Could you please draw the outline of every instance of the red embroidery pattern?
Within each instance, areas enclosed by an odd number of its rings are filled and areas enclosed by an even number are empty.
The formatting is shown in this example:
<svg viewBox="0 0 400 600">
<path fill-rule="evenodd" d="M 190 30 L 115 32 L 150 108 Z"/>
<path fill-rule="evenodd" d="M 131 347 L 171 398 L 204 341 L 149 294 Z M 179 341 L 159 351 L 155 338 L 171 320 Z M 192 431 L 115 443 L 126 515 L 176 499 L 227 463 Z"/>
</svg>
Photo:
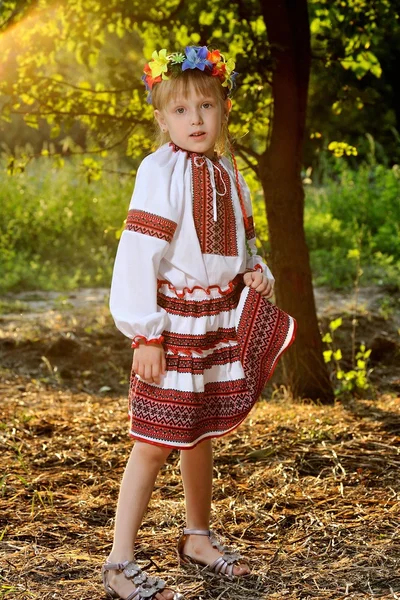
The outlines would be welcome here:
<svg viewBox="0 0 400 600">
<path fill-rule="evenodd" d="M 202 437 L 208 432 L 212 432 L 214 436 L 232 429 L 237 426 L 238 418 L 241 422 L 249 412 L 246 403 L 248 395 L 245 379 L 211 384 L 206 384 L 204 392 L 188 392 L 165 390 L 151 386 L 135 377 L 131 382 L 131 399 L 130 403 L 131 423 L 131 436 L 139 438 L 150 438 L 156 443 L 178 446 L 182 444 L 188 446 L 194 445 L 195 441 Z"/>
<path fill-rule="evenodd" d="M 231 346 L 228 347 L 216 349 L 213 353 L 206 356 L 200 356 L 200 357 L 168 355 L 167 366 L 167 371 L 175 371 L 181 373 L 203 374 L 204 370 L 212 368 L 213 366 L 231 364 L 240 360 L 240 346 Z"/>
<path fill-rule="evenodd" d="M 267 382 L 271 377 L 278 361 L 283 352 L 292 344 L 295 338 L 297 324 L 295 320 L 275 305 L 265 299 L 253 289 L 249 288 L 248 295 L 241 316 L 237 331 L 237 337 L 241 350 L 241 359 L 244 369 L 247 383 L 254 402 L 257 400 Z"/>
<path fill-rule="evenodd" d="M 133 209 L 128 212 L 125 229 L 128 230 L 133 231 L 158 238 L 166 241 L 171 242 L 177 226 L 175 222 L 166 218 L 144 211 L 136 209 Z"/>
<path fill-rule="evenodd" d="M 242 284 L 235 285 L 234 289 L 224 296 L 217 298 L 207 298 L 199 301 L 170 297 L 158 292 L 157 301 L 158 305 L 168 313 L 185 317 L 198 317 L 211 316 L 236 309 L 239 302 L 241 292 L 244 286 L 243 282 Z"/>
<path fill-rule="evenodd" d="M 164 342 L 164 348 L 176 354 L 179 352 L 191 355 L 193 353 L 201 354 L 206 350 L 211 349 L 221 343 L 227 343 L 230 341 L 236 341 L 236 332 L 234 327 L 230 328 L 221 328 L 221 327 L 214 331 L 208 331 L 207 333 L 198 335 L 192 334 L 182 334 L 166 331 L 163 332 Z"/>
<path fill-rule="evenodd" d="M 229 175 L 220 162 L 215 170 L 215 175 L 217 194 L 217 222 L 213 217 L 213 191 L 206 162 L 197 160 L 195 156 L 191 156 L 193 193 L 193 213 L 195 226 L 202 252 L 206 254 L 215 254 L 229 256 L 238 256 L 236 233 L 236 224 L 231 193 L 231 185 Z"/>
<path fill-rule="evenodd" d="M 248 216 L 248 227 L 246 227 L 246 232 L 245 230 L 247 240 L 250 240 L 256 237 L 255 229 L 254 224 L 253 216 Z"/>
</svg>

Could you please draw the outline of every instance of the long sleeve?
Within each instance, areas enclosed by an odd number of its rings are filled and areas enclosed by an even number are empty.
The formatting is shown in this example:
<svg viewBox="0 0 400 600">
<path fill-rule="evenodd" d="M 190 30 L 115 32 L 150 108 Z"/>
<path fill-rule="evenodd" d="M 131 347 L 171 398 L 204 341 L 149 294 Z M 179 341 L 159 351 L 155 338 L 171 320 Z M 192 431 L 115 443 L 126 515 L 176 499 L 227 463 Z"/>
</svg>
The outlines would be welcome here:
<svg viewBox="0 0 400 600">
<path fill-rule="evenodd" d="M 157 308 L 157 280 L 160 263 L 167 250 L 176 230 L 179 218 L 178 199 L 172 176 L 173 172 L 171 165 L 160 165 L 151 154 L 141 164 L 138 170 L 133 195 L 130 204 L 125 228 L 120 239 L 114 266 L 110 296 L 110 310 L 118 329 L 125 335 L 133 340 L 133 346 L 141 339 L 163 341 L 161 336 L 166 324 L 166 314 Z"/>
<path fill-rule="evenodd" d="M 256 240 L 256 234 L 254 225 L 253 214 L 250 190 L 242 175 L 239 172 L 239 180 L 243 194 L 248 221 L 248 225 L 245 232 L 246 236 L 247 258 L 246 269 L 250 271 L 257 270 L 261 271 L 270 279 L 274 279 L 274 278 L 268 266 L 257 253 Z"/>
</svg>

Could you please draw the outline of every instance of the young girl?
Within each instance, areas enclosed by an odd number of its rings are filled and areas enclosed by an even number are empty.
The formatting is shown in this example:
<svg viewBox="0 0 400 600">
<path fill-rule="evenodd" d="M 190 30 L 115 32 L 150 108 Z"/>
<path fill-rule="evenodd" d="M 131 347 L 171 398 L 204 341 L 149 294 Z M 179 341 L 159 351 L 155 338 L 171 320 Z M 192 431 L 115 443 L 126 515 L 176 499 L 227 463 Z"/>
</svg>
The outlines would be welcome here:
<svg viewBox="0 0 400 600">
<path fill-rule="evenodd" d="M 136 440 L 122 480 L 116 516 L 113 548 L 103 569 L 103 579 L 106 591 L 112 598 L 172 600 L 182 596 L 165 588 L 165 581 L 147 576 L 133 560 L 134 543 L 159 471 L 172 449 L 181 449 L 180 466 L 185 494 L 186 526 L 177 546 L 181 562 L 195 562 L 225 576 L 246 576 L 250 567 L 236 554 L 225 551 L 216 543 L 209 528 L 212 492 L 212 439 L 230 432 L 243 421 L 259 396 L 278 359 L 294 338 L 295 321 L 266 300 L 273 295 L 274 278 L 268 268 L 257 255 L 249 190 L 237 169 L 233 154 L 230 160 L 221 154 L 228 149 L 227 124 L 231 103 L 229 96 L 234 84 L 234 63 L 216 50 L 210 51 L 205 47 L 187 47 L 184 53 L 155 52 L 143 75 L 161 134 L 161 147 L 143 160 L 138 170 L 132 199 L 116 258 L 111 290 L 110 309 L 118 328 L 131 339 L 134 353 L 130 390 L 130 435 Z"/>
</svg>

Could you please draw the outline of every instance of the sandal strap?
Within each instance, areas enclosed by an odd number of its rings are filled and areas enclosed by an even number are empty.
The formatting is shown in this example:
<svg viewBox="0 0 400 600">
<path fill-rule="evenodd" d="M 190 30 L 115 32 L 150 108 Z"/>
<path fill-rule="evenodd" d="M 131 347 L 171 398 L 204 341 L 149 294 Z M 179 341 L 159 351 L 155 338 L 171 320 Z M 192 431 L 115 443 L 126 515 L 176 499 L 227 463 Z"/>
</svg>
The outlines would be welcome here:
<svg viewBox="0 0 400 600">
<path fill-rule="evenodd" d="M 116 570 L 123 571 L 130 562 L 133 562 L 128 560 L 121 563 L 112 563 L 108 562 L 104 563 L 103 568 L 104 571 L 112 570 Z"/>
<path fill-rule="evenodd" d="M 128 560 L 121 563 L 116 563 L 106 562 L 102 568 L 104 586 L 108 594 L 115 598 L 119 597 L 113 589 L 109 586 L 106 575 L 105 576 L 106 571 L 117 570 L 122 571 L 126 578 L 132 580 L 133 583 L 137 585 L 136 589 L 128 596 L 126 600 L 138 600 L 153 599 L 157 593 L 161 592 L 166 586 L 166 582 L 158 577 L 151 577 L 141 570 L 138 564 L 133 561 L 128 561 Z M 175 594 L 174 598 L 179 599 L 179 594 Z"/>
<path fill-rule="evenodd" d="M 184 528 L 183 530 L 183 534 L 186 535 L 198 535 L 210 537 L 211 535 L 211 530 L 192 529 Z"/>
</svg>

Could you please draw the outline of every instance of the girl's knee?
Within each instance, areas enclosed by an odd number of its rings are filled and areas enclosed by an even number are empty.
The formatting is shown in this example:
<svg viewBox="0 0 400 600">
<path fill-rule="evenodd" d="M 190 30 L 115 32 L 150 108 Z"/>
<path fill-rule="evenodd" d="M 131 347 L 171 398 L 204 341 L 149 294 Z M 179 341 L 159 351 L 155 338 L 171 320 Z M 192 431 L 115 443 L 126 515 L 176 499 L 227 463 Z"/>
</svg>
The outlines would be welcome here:
<svg viewBox="0 0 400 600">
<path fill-rule="evenodd" d="M 134 453 L 140 454 L 141 457 L 148 462 L 161 465 L 165 462 L 172 450 L 173 449 L 142 442 L 136 441 L 134 448 Z"/>
</svg>

